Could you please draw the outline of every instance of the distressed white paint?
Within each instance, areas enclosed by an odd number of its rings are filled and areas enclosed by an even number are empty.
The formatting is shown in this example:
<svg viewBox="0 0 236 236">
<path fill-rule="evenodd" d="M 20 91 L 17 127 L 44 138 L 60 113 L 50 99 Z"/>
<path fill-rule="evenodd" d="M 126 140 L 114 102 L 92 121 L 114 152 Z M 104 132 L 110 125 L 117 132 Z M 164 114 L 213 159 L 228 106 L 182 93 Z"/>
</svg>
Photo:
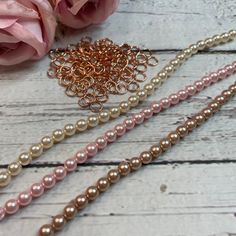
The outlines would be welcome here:
<svg viewBox="0 0 236 236">
<path fill-rule="evenodd" d="M 223 236 L 236 235 L 235 213 L 236 209 L 235 175 L 236 171 L 235 157 L 236 149 L 236 98 L 229 103 L 209 122 L 189 136 L 154 164 L 123 180 L 87 209 L 59 235 L 106 235 L 186 236 L 192 235 Z M 102 25 L 90 27 L 81 33 L 75 33 L 57 44 L 64 45 L 71 42 L 76 42 L 83 35 L 90 35 L 96 38 L 109 37 L 118 42 L 126 42 L 162 51 L 156 54 L 160 60 L 160 66 L 151 70 L 149 76 L 153 76 L 167 61 L 174 57 L 174 52 L 202 38 L 228 30 L 236 25 L 235 12 L 236 3 L 232 0 L 226 1 L 215 0 L 207 1 L 202 0 L 194 1 L 181 0 L 169 1 L 132 1 L 124 0 L 115 14 Z M 63 93 L 63 89 L 56 85 L 57 81 L 48 79 L 45 72 L 49 61 L 47 57 L 37 63 L 27 63 L 10 69 L 0 68 L 1 77 L 0 82 L 0 166 L 4 165 L 15 159 L 20 152 L 26 150 L 32 143 L 37 142 L 42 135 L 49 134 L 53 129 L 63 127 L 64 123 L 73 122 L 89 113 L 78 109 L 76 99 L 66 97 Z M 202 108 L 213 97 L 235 80 L 235 76 L 215 85 L 185 102 L 160 114 L 120 139 L 89 162 L 91 166 L 80 167 L 79 171 L 70 175 L 67 179 L 31 206 L 21 211 L 16 215 L 0 224 L 0 236 L 18 235 L 20 231 L 23 236 L 34 235 L 41 224 L 49 222 L 51 216 L 59 212 L 66 202 L 89 185 L 95 182 L 98 177 L 102 176 L 120 160 L 134 156 L 157 141 L 187 117 Z M 10 197 L 16 196 L 19 191 L 28 187 L 33 181 L 37 181 L 45 174 L 52 170 L 49 164 L 60 163 L 86 144 L 90 140 L 119 122 L 115 120 L 110 123 L 69 139 L 58 145 L 34 162 L 34 166 L 26 169 L 8 188 L 1 190 L 0 199 L 1 204 Z M 236 54 L 231 50 L 236 48 L 236 41 L 192 58 L 182 67 L 145 103 L 141 105 L 136 111 L 148 103 L 177 90 L 209 72 L 234 60 Z M 113 97 L 107 105 L 112 106 L 118 103 L 123 97 Z M 160 191 L 166 187 L 165 192 Z"/>
</svg>

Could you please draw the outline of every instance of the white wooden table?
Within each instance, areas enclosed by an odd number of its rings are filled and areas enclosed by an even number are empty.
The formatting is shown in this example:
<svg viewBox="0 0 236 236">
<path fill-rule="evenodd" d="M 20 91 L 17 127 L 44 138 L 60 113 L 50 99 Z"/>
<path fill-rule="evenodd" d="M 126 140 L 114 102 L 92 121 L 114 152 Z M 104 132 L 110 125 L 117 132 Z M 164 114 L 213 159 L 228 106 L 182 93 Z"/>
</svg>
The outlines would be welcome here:
<svg viewBox="0 0 236 236">
<path fill-rule="evenodd" d="M 236 98 L 224 106 L 222 111 L 156 162 L 123 180 L 101 197 L 84 211 L 58 235 L 83 236 L 111 236 L 127 235 L 132 236 L 196 236 L 232 236 L 236 234 Z M 121 0 L 118 11 L 103 24 L 95 26 L 69 36 L 55 46 L 76 42 L 85 34 L 97 39 L 108 37 L 119 43 L 126 42 L 154 50 L 161 64 L 149 73 L 150 77 L 156 74 L 161 67 L 181 49 L 201 39 L 236 27 L 236 19 L 235 14 L 236 4 L 235 0 L 198 0 L 194 1 L 184 0 Z M 0 68 L 0 169 L 16 158 L 19 153 L 28 149 L 31 144 L 38 142 L 43 135 L 50 134 L 53 129 L 63 127 L 65 123 L 74 122 L 89 113 L 85 111 L 80 111 L 77 106 L 77 100 L 64 95 L 63 89 L 57 85 L 57 81 L 48 79 L 46 75 L 49 60 L 46 56 L 42 61 L 27 63 L 11 68 Z M 50 221 L 51 216 L 57 214 L 67 202 L 104 174 L 121 160 L 134 156 L 160 139 L 188 116 L 204 107 L 211 98 L 235 81 L 235 75 L 215 85 L 185 102 L 164 112 L 132 131 L 102 152 L 95 158 L 72 174 L 63 182 L 28 207 L 0 224 L 0 236 L 22 235 L 26 236 L 35 235 L 41 225 Z M 115 120 L 106 125 L 66 140 L 38 159 L 28 168 L 8 187 L 0 192 L 0 204 L 11 197 L 15 197 L 21 189 L 26 189 L 33 181 L 37 181 L 45 174 L 51 172 L 52 168 L 61 163 L 94 138 L 119 121 Z M 150 102 L 177 90 L 206 74 L 236 59 L 236 41 L 200 54 L 192 58 L 182 67 L 146 102 L 135 111 Z M 118 103 L 121 97 L 110 99 L 108 107 Z"/>
</svg>

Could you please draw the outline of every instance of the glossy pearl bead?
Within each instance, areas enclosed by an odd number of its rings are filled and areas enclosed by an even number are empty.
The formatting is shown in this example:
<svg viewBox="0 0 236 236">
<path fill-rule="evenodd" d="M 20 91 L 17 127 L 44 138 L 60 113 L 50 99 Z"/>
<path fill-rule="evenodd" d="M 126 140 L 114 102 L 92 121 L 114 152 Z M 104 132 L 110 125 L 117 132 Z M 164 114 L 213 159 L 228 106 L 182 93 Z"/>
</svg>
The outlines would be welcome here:
<svg viewBox="0 0 236 236">
<path fill-rule="evenodd" d="M 112 182 L 113 184 L 118 182 L 120 178 L 120 174 L 119 174 L 118 170 L 114 169 L 112 170 L 110 170 L 107 175 L 107 177 L 111 184 Z"/>
<path fill-rule="evenodd" d="M 221 105 L 223 105 L 226 101 L 225 97 L 221 95 L 220 95 L 214 98 L 216 99 L 213 99 Z"/>
<path fill-rule="evenodd" d="M 208 87 L 211 83 L 212 82 L 210 77 L 206 76 L 202 78 L 202 81 L 205 87 Z"/>
<path fill-rule="evenodd" d="M 170 61 L 170 64 L 176 68 L 181 64 L 180 60 L 176 59 L 174 59 Z"/>
<path fill-rule="evenodd" d="M 168 137 L 168 139 L 171 143 L 173 145 L 177 143 L 179 141 L 180 137 L 178 133 L 174 131 L 175 132 L 171 132 L 169 133 L 167 139 Z"/>
<path fill-rule="evenodd" d="M 123 124 L 119 124 L 115 126 L 115 131 L 116 129 L 117 136 L 123 136 L 125 134 L 126 130 L 126 126 Z"/>
<path fill-rule="evenodd" d="M 98 116 L 94 115 L 92 115 L 88 117 L 88 126 L 92 128 L 98 125 L 99 121 Z"/>
<path fill-rule="evenodd" d="M 132 96 L 131 95 L 128 99 L 129 102 L 131 107 L 136 107 L 138 105 L 139 101 L 139 97 L 136 95 Z"/>
<path fill-rule="evenodd" d="M 183 90 L 179 90 L 178 93 L 177 93 L 180 99 L 181 100 L 185 100 L 188 96 L 188 95 L 187 91 Z"/>
<path fill-rule="evenodd" d="M 88 154 L 89 157 L 92 157 L 96 155 L 98 151 L 97 144 L 95 143 L 91 143 L 86 146 L 86 150 Z"/>
<path fill-rule="evenodd" d="M 197 125 L 201 125 L 205 120 L 205 117 L 201 114 L 197 114 L 194 118 L 196 121 Z"/>
<path fill-rule="evenodd" d="M 126 161 L 122 161 L 118 166 L 118 170 L 121 176 L 127 176 L 130 172 L 130 166 L 129 165 Z"/>
<path fill-rule="evenodd" d="M 228 65 L 224 67 L 225 71 L 226 71 L 226 75 L 230 75 L 233 74 L 234 70 L 234 67 L 232 65 Z"/>
<path fill-rule="evenodd" d="M 78 211 L 79 210 L 83 209 L 87 206 L 88 202 L 88 197 L 87 199 L 86 195 L 82 194 L 80 195 L 75 198 L 75 205 Z"/>
<path fill-rule="evenodd" d="M 32 159 L 32 157 L 30 153 L 25 152 L 25 153 L 20 154 L 20 156 L 18 158 L 19 161 L 22 166 L 25 166 L 31 163 Z"/>
<path fill-rule="evenodd" d="M 230 90 L 225 90 L 220 94 L 225 97 L 226 101 L 228 101 L 232 96 L 232 94 Z"/>
<path fill-rule="evenodd" d="M 78 164 L 82 164 L 82 163 L 86 162 L 87 158 L 88 158 L 88 154 L 87 150 L 81 150 L 77 152 L 76 155 L 76 159 Z"/>
<path fill-rule="evenodd" d="M 66 221 L 63 215 L 57 215 L 53 217 L 52 224 L 53 228 L 58 231 L 63 229 L 64 225 L 65 225 Z"/>
<path fill-rule="evenodd" d="M 10 214 L 15 214 L 19 209 L 19 205 L 17 200 L 13 199 L 9 200 L 5 203 L 5 209 L 6 213 L 12 215 Z"/>
<path fill-rule="evenodd" d="M 184 61 L 186 58 L 184 53 L 182 52 L 180 53 L 178 53 L 176 57 L 178 59 L 181 61 Z"/>
<path fill-rule="evenodd" d="M 132 117 L 135 122 L 135 124 L 139 124 L 143 123 L 144 119 L 144 113 L 142 112 L 138 113 L 137 113 L 132 116 Z"/>
<path fill-rule="evenodd" d="M 212 103 L 208 104 L 209 107 L 214 113 L 218 111 L 220 107 L 219 103 L 215 102 L 210 102 Z"/>
<path fill-rule="evenodd" d="M 64 166 L 67 171 L 70 172 L 74 171 L 77 167 L 77 163 L 76 159 L 72 158 L 69 159 L 68 158 L 65 162 Z"/>
<path fill-rule="evenodd" d="M 195 94 L 196 92 L 197 91 L 195 86 L 189 85 L 191 86 L 186 86 L 185 90 L 186 90 L 189 96 L 191 96 Z"/>
<path fill-rule="evenodd" d="M 209 78 L 210 76 L 211 81 L 214 83 L 218 81 L 219 77 L 217 73 L 213 72 L 214 73 L 210 73 Z"/>
<path fill-rule="evenodd" d="M 198 48 L 196 44 L 193 44 L 189 46 L 190 49 L 194 54 L 198 52 Z"/>
<path fill-rule="evenodd" d="M 32 185 L 31 188 L 31 193 L 33 197 L 37 197 L 41 196 L 44 192 L 44 188 L 43 184 L 39 183 L 36 183 Z"/>
<path fill-rule="evenodd" d="M 81 119 L 77 121 L 76 126 L 77 131 L 80 132 L 85 131 L 87 129 L 88 125 L 87 121 L 83 119 Z"/>
<path fill-rule="evenodd" d="M 36 144 L 32 146 L 31 145 L 30 151 L 33 158 L 38 157 L 42 154 L 43 150 L 42 144 L 40 143 L 41 144 Z"/>
<path fill-rule="evenodd" d="M 86 195 L 89 201 L 90 199 L 90 201 L 94 200 L 98 197 L 99 193 L 99 192 L 96 186 L 90 186 L 86 191 Z"/>
<path fill-rule="evenodd" d="M 31 192 L 27 191 L 20 193 L 18 197 L 18 202 L 20 206 L 26 206 L 30 204 L 32 200 L 32 197 Z"/>
<path fill-rule="evenodd" d="M 197 46 L 199 50 L 203 50 L 206 46 L 205 42 L 202 40 L 197 42 Z"/>
<path fill-rule="evenodd" d="M 153 115 L 153 109 L 151 108 L 146 108 L 141 111 L 144 113 L 145 119 L 148 119 L 152 117 Z"/>
<path fill-rule="evenodd" d="M 182 138 L 186 136 L 188 134 L 188 130 L 186 126 L 182 125 L 179 126 L 179 128 L 178 126 L 176 130 L 177 132 L 180 136 Z"/>
<path fill-rule="evenodd" d="M 157 114 L 158 113 L 161 111 L 162 107 L 163 106 L 159 103 L 161 102 L 154 102 L 153 104 L 152 102 L 151 108 L 152 106 L 153 113 Z"/>
<path fill-rule="evenodd" d="M 64 139 L 65 135 L 64 131 L 60 129 L 56 129 L 58 130 L 53 131 L 52 137 L 53 137 L 54 142 L 60 142 Z"/>
<path fill-rule="evenodd" d="M 225 43 L 229 41 L 229 37 L 230 38 L 228 33 L 224 33 L 220 35 L 221 37 L 222 42 L 224 42 Z"/>
<path fill-rule="evenodd" d="M 73 136 L 75 134 L 76 130 L 75 126 L 72 124 L 67 124 L 66 126 L 65 124 L 64 131 L 66 136 Z"/>
<path fill-rule="evenodd" d="M 21 164 L 20 163 L 16 161 L 17 162 L 14 162 L 10 164 L 9 163 L 8 170 L 11 176 L 16 176 L 21 172 L 22 168 Z"/>
<path fill-rule="evenodd" d="M 231 30 L 228 32 L 230 39 L 234 39 L 236 35 L 236 31 L 235 30 Z"/>
<path fill-rule="evenodd" d="M 98 149 L 102 150 L 103 149 L 107 146 L 107 139 L 104 137 L 98 137 L 96 140 L 96 142 Z"/>
<path fill-rule="evenodd" d="M 202 114 L 204 115 L 205 119 L 207 119 L 211 117 L 213 113 L 211 109 L 210 108 L 206 108 L 202 110 Z"/>
<path fill-rule="evenodd" d="M 161 87 L 160 86 L 162 83 L 161 79 L 157 77 L 155 77 L 151 79 L 152 84 L 154 85 L 154 89 L 155 88 Z"/>
<path fill-rule="evenodd" d="M 7 172 L 9 171 L 4 170 L 0 172 L 0 187 L 4 187 L 8 185 L 10 183 L 11 179 L 11 177 L 9 173 Z"/>
<path fill-rule="evenodd" d="M 146 151 L 144 152 L 143 152 L 140 154 L 140 158 L 143 164 L 149 164 L 152 160 L 152 156 L 150 152 Z"/>
<path fill-rule="evenodd" d="M 138 96 L 140 101 L 142 101 L 146 100 L 147 96 L 147 91 L 145 90 L 139 90 L 136 95 Z"/>
<path fill-rule="evenodd" d="M 61 166 L 57 167 L 54 169 L 54 175 L 57 181 L 63 180 L 66 176 L 67 175 L 67 171 L 66 168 L 65 168 Z"/>
<path fill-rule="evenodd" d="M 42 180 L 43 185 L 46 189 L 50 189 L 54 187 L 56 182 L 54 175 L 48 174 L 50 175 L 47 175 L 43 177 L 43 182 Z"/>
<path fill-rule="evenodd" d="M 154 89 L 154 84 L 153 83 L 149 83 L 144 86 L 144 90 L 148 91 L 147 92 L 147 95 L 151 95 L 153 93 Z"/>
<path fill-rule="evenodd" d="M 103 177 L 104 178 L 100 178 L 97 182 L 97 187 L 100 192 L 104 192 L 105 191 L 109 188 L 110 184 L 107 178 Z"/>
<path fill-rule="evenodd" d="M 219 45 L 221 43 L 221 39 L 219 35 L 214 35 L 212 38 L 214 42 L 214 46 Z"/>
<path fill-rule="evenodd" d="M 169 99 L 167 98 L 162 98 L 160 101 L 160 103 L 161 107 L 167 109 L 165 108 L 169 108 L 171 104 Z"/>
<path fill-rule="evenodd" d="M 164 138 L 160 140 L 160 144 L 161 148 L 163 151 L 167 151 L 171 146 L 171 143 L 168 138 Z"/>
<path fill-rule="evenodd" d="M 120 111 L 121 113 L 125 113 L 129 111 L 130 110 L 130 106 L 129 102 L 123 101 L 122 101 L 119 106 L 120 107 Z"/>
<path fill-rule="evenodd" d="M 114 107 L 110 109 L 110 115 L 112 118 L 116 118 L 120 116 L 120 108 L 118 107 Z"/>
<path fill-rule="evenodd" d="M 217 75 L 219 80 L 222 80 L 226 78 L 227 76 L 227 71 L 225 69 L 221 69 L 217 71 Z"/>
<path fill-rule="evenodd" d="M 205 42 L 207 46 L 208 47 L 212 47 L 214 44 L 214 42 L 212 38 L 207 38 L 205 41 Z"/>
<path fill-rule="evenodd" d="M 46 224 L 42 226 L 39 230 L 39 236 L 53 236 L 54 234 L 54 232 L 52 226 L 50 224 Z"/>
<path fill-rule="evenodd" d="M 67 219 L 65 220 L 70 220 L 74 218 L 75 217 L 77 213 L 77 209 L 76 208 L 73 204 L 70 204 L 66 206 L 63 211 L 64 215 L 64 217 Z"/>
<path fill-rule="evenodd" d="M 161 155 L 162 151 L 162 150 L 159 144 L 157 144 L 152 146 L 151 146 L 150 150 L 151 156 L 152 154 L 153 159 L 159 157 Z"/>
<path fill-rule="evenodd" d="M 185 122 L 186 128 L 187 126 L 188 131 L 192 131 L 197 125 L 197 123 L 195 119 L 189 119 Z"/>
<path fill-rule="evenodd" d="M 110 111 L 106 110 L 104 110 L 99 113 L 99 118 L 100 122 L 104 123 L 108 121 L 109 121 L 110 117 Z"/>
<path fill-rule="evenodd" d="M 129 163 L 132 171 L 135 171 L 139 169 L 142 165 L 142 160 L 141 162 L 140 158 L 136 157 L 132 157 L 134 158 L 131 158 Z"/>
<path fill-rule="evenodd" d="M 125 125 L 126 129 L 126 130 L 130 130 L 134 128 L 135 124 L 134 120 L 132 118 L 128 118 L 124 120 L 123 124 Z"/>
<path fill-rule="evenodd" d="M 108 142 L 111 143 L 115 141 L 117 136 L 117 134 L 115 130 L 108 130 L 105 134 L 105 136 Z"/>
<path fill-rule="evenodd" d="M 165 72 L 164 70 L 158 73 L 158 77 L 162 80 L 163 80 L 167 79 L 167 75 L 168 77 L 167 72 Z"/>
<path fill-rule="evenodd" d="M 43 147 L 43 149 L 48 149 L 52 147 L 53 145 L 53 138 L 49 136 L 46 136 L 41 139 L 41 143 Z"/>
<path fill-rule="evenodd" d="M 184 53 L 187 58 L 189 58 L 190 57 L 192 53 L 190 49 L 188 48 L 187 48 L 183 50 Z"/>
<path fill-rule="evenodd" d="M 169 99 L 170 103 L 174 105 L 179 103 L 180 98 L 179 98 L 178 94 L 171 94 L 168 99 Z"/>
<path fill-rule="evenodd" d="M 195 82 L 194 85 L 197 91 L 201 91 L 204 87 L 204 85 L 202 81 L 200 80 L 199 80 Z"/>
<path fill-rule="evenodd" d="M 236 85 L 231 85 L 229 88 L 229 89 L 231 92 L 231 93 L 235 95 L 236 93 Z"/>
</svg>

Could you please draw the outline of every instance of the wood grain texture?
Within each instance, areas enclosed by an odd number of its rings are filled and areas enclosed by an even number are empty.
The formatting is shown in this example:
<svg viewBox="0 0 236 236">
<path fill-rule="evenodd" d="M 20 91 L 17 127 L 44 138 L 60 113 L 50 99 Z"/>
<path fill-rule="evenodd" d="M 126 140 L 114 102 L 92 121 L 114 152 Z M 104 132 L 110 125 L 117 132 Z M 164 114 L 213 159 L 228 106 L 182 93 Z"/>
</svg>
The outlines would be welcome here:
<svg viewBox="0 0 236 236">
<path fill-rule="evenodd" d="M 192 134 L 153 164 L 123 180 L 77 217 L 60 235 L 83 236 L 107 235 L 186 236 L 236 236 L 236 191 L 236 155 L 236 99 L 234 98 L 211 120 Z M 69 43 L 77 42 L 83 35 L 89 35 L 96 39 L 108 37 L 119 43 L 127 42 L 152 49 L 160 60 L 160 66 L 149 71 L 150 78 L 154 75 L 181 49 L 199 40 L 235 27 L 236 23 L 235 12 L 236 4 L 235 0 L 200 0 L 196 1 L 180 0 L 164 1 L 122 0 L 117 12 L 103 24 L 90 27 L 66 37 L 54 46 L 63 46 Z M 80 118 L 86 116 L 89 112 L 78 110 L 76 99 L 66 97 L 62 88 L 57 85 L 57 81 L 48 79 L 46 75 L 49 59 L 45 58 L 38 62 L 24 63 L 13 68 L 0 68 L 0 168 L 5 167 L 7 163 L 14 160 L 20 152 L 27 150 L 32 143 L 38 142 L 43 135 L 50 134 L 53 129 L 62 127 L 67 123 L 73 123 Z M 120 160 L 134 156 L 156 142 L 188 117 L 205 106 L 215 95 L 235 81 L 235 75 L 217 84 L 188 100 L 160 114 L 121 138 L 83 166 L 52 190 L 16 215 L 0 224 L 0 236 L 17 235 L 21 234 L 25 236 L 35 235 L 40 225 L 49 222 L 52 215 L 57 214 L 65 204 L 88 185 L 92 184 L 109 169 L 115 166 Z M 83 147 L 91 140 L 116 124 L 124 118 L 122 117 L 107 124 L 63 141 L 34 162 L 7 188 L 0 191 L 0 205 L 11 197 L 15 197 L 19 191 L 28 187 L 32 182 L 39 181 L 42 176 L 52 171 L 53 167 L 62 164 L 63 160 L 73 155 L 79 148 Z M 129 112 L 128 116 L 151 102 L 178 90 L 208 73 L 235 60 L 236 40 L 232 43 L 203 52 L 187 61 L 154 95 L 136 109 Z M 110 107 L 117 104 L 125 97 L 112 97 L 106 106 Z"/>
</svg>

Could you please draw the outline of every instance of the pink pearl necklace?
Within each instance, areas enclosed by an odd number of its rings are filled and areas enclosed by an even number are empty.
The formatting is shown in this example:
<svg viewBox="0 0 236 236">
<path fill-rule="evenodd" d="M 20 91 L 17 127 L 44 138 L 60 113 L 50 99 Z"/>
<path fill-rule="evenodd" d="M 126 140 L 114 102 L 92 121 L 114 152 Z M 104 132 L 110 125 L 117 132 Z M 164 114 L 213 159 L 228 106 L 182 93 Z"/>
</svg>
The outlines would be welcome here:
<svg viewBox="0 0 236 236">
<path fill-rule="evenodd" d="M 0 207 L 0 220 L 2 220 L 8 215 L 12 215 L 16 213 L 19 209 L 24 207 L 30 204 L 34 198 L 42 196 L 45 191 L 51 189 L 58 183 L 66 177 L 68 173 L 73 172 L 77 167 L 77 165 L 86 162 L 88 158 L 95 156 L 99 150 L 105 149 L 108 144 L 115 142 L 117 138 L 122 136 L 128 131 L 133 129 L 137 125 L 142 123 L 146 120 L 150 119 L 153 115 L 158 113 L 162 110 L 166 109 L 177 104 L 182 101 L 183 101 L 204 89 L 220 80 L 224 79 L 229 76 L 236 72 L 236 60 L 231 64 L 227 65 L 216 72 L 211 73 L 207 76 L 205 76 L 201 79 L 197 81 L 192 85 L 187 86 L 183 89 L 166 97 L 161 99 L 160 101 L 154 102 L 149 106 L 145 108 L 140 112 L 135 114 L 130 118 L 125 119 L 123 122 L 117 125 L 112 129 L 105 132 L 103 136 L 99 137 L 93 142 L 89 143 L 85 148 L 77 152 L 73 158 L 68 159 L 64 162 L 64 166 L 56 167 L 52 173 L 45 176 L 42 179 L 39 183 L 35 183 L 27 190 L 20 193 L 16 199 L 10 199 L 5 203 L 4 207 Z"/>
</svg>

